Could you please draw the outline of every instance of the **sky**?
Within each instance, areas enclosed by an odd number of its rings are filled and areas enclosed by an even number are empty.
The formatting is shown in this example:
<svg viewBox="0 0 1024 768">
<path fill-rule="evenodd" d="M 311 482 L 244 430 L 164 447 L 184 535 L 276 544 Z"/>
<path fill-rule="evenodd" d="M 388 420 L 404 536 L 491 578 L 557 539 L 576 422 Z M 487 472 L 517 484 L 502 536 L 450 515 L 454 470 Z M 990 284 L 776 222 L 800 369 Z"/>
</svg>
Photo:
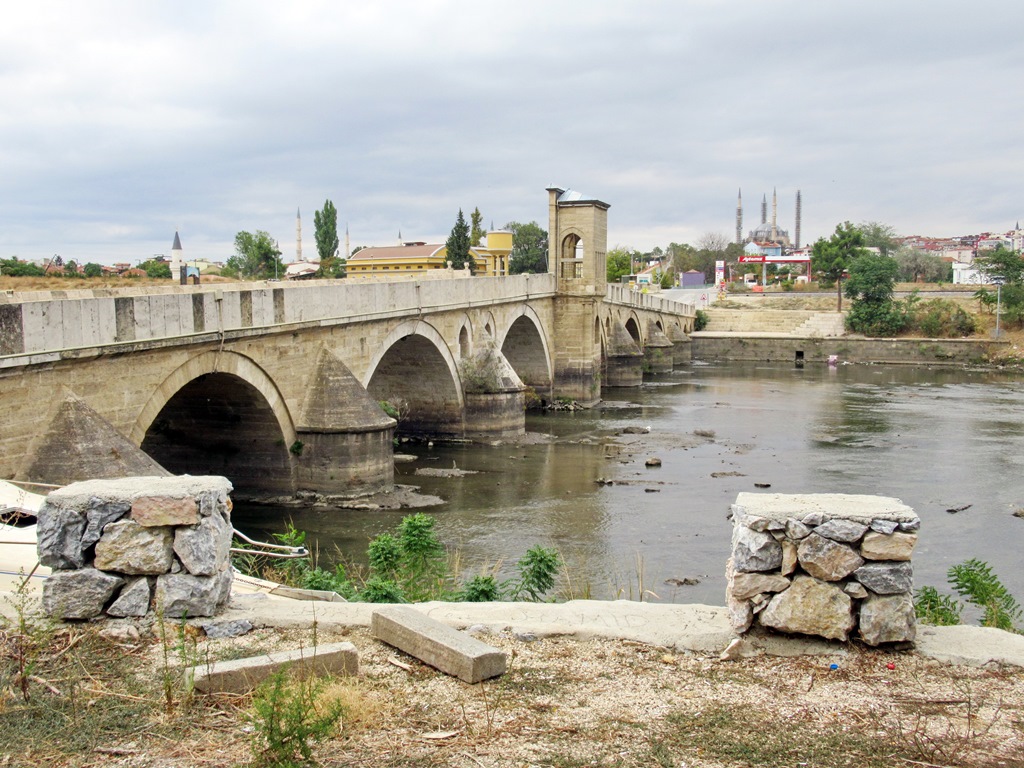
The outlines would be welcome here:
<svg viewBox="0 0 1024 768">
<path fill-rule="evenodd" d="M 1009 230 L 1023 217 L 1024 2 L 930 0 L 633 0 L 519 0 L 507 3 L 462 0 L 194 1 L 6 2 L 0 39 L 0 257 L 134 263 L 167 253 L 179 231 L 186 259 L 226 260 L 233 252 L 236 232 L 265 230 L 278 241 L 286 262 L 296 257 L 296 210 L 301 210 L 303 254 L 315 255 L 313 213 L 331 199 L 353 247 L 446 239 L 459 211 L 481 210 L 485 228 L 513 221 L 547 223 L 547 186 L 570 188 L 609 204 L 608 245 L 646 250 L 715 233 L 734 240 L 737 191 L 744 193 L 744 234 L 760 222 L 760 200 L 778 190 L 778 225 L 793 232 L 796 190 L 802 190 L 802 244 L 830 234 L 839 222 L 881 221 L 904 235 L 948 236 Z"/>
</svg>

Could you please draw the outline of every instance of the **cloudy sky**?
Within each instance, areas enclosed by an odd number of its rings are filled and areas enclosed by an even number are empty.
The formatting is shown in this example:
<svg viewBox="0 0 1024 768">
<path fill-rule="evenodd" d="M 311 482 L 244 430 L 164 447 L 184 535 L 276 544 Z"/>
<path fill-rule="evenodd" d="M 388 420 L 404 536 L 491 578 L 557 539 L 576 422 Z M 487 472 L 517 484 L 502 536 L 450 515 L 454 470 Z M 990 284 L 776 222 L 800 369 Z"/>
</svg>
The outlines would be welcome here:
<svg viewBox="0 0 1024 768">
<path fill-rule="evenodd" d="M 780 226 L 793 229 L 795 192 L 803 190 L 803 242 L 829 234 L 840 220 L 886 222 L 902 234 L 951 235 L 1008 229 L 1024 216 L 1022 114 L 1024 2 L 733 0 L 582 0 L 494 2 L 443 0 L 115 2 L 6 2 L 0 30 L 0 256 L 134 262 L 168 251 L 178 229 L 188 258 L 226 259 L 238 230 L 266 230 L 279 241 L 286 261 L 295 256 L 295 209 L 301 209 L 305 255 L 314 254 L 313 212 L 331 198 L 355 245 L 390 245 L 398 238 L 440 241 L 448 235 L 458 210 L 481 209 L 485 225 L 535 220 L 546 227 L 546 186 L 573 188 L 609 203 L 609 243 L 646 249 L 715 232 L 733 238 L 737 189 L 743 188 L 746 231 L 758 223 L 761 196 L 778 189 Z"/>
</svg>

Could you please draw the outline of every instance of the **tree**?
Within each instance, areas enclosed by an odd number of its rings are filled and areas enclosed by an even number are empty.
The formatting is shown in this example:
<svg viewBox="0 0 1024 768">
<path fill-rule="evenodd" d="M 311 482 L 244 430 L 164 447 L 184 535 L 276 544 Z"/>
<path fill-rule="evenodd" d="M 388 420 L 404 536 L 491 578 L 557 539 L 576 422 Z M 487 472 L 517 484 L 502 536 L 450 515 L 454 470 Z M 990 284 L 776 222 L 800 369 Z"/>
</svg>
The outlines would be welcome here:
<svg viewBox="0 0 1024 768">
<path fill-rule="evenodd" d="M 907 313 L 903 304 L 894 300 L 894 287 L 898 269 L 897 263 L 890 257 L 869 252 L 853 260 L 849 270 L 850 274 L 844 289 L 846 296 L 852 300 L 848 323 L 851 330 L 874 336 L 894 336 L 906 327 Z"/>
<path fill-rule="evenodd" d="M 548 233 L 535 222 L 523 223 L 512 221 L 505 224 L 504 229 L 513 233 L 513 247 L 510 259 L 509 274 L 536 273 L 543 273 L 548 271 Z"/>
<path fill-rule="evenodd" d="M 1000 311 L 1002 320 L 1009 324 L 1013 324 L 1024 327 L 1024 263 L 1019 252 L 1006 248 L 1000 243 L 994 250 L 980 252 L 975 259 L 975 266 L 991 281 L 1002 280 L 1002 286 L 997 292 L 998 299 L 1001 303 Z"/>
<path fill-rule="evenodd" d="M 975 265 L 988 279 L 1002 278 L 1005 284 L 1015 285 L 1024 284 L 1024 261 L 1021 257 L 1020 252 L 1008 249 L 1001 243 L 992 250 L 979 252 L 975 259 Z"/>
<path fill-rule="evenodd" d="M 9 259 L 0 259 L 0 274 L 8 276 L 25 277 L 40 277 L 45 275 L 44 269 L 33 263 L 19 260 L 16 256 Z"/>
<path fill-rule="evenodd" d="M 255 280 L 275 278 L 284 272 L 284 268 L 279 258 L 281 253 L 267 231 L 258 231 L 254 234 L 246 231 L 241 231 L 236 234 L 235 243 L 236 253 L 227 260 L 224 272 L 230 275 L 236 275 L 242 278 Z"/>
<path fill-rule="evenodd" d="M 99 264 L 90 262 L 84 265 L 84 275 L 88 278 L 95 278 L 102 277 L 102 268 Z"/>
<path fill-rule="evenodd" d="M 486 233 L 482 228 L 482 215 L 477 206 L 471 214 L 471 223 L 470 242 L 471 246 L 476 246 L 480 245 L 482 239 Z"/>
<path fill-rule="evenodd" d="M 155 279 L 169 279 L 172 277 L 169 264 L 164 262 L 151 259 L 141 262 L 136 267 L 146 272 L 147 277 Z"/>
<path fill-rule="evenodd" d="M 926 282 L 938 282 L 950 280 L 951 265 L 943 261 L 939 256 L 908 246 L 902 246 L 896 250 L 892 256 L 898 267 L 898 279 L 905 282 L 916 282 L 920 280 Z"/>
<path fill-rule="evenodd" d="M 863 246 L 878 248 L 882 255 L 891 256 L 896 251 L 900 244 L 898 235 L 892 226 L 874 221 L 860 223 L 857 228 L 863 233 Z"/>
<path fill-rule="evenodd" d="M 328 262 L 328 269 L 330 266 L 330 262 L 338 255 L 339 241 L 337 229 L 337 211 L 331 200 L 327 198 L 322 211 L 314 211 L 315 240 L 320 263 Z"/>
<path fill-rule="evenodd" d="M 475 263 L 470 252 L 470 238 L 469 227 L 460 208 L 458 214 L 457 219 L 446 242 L 446 259 L 451 265 L 453 269 L 463 269 L 468 267 L 471 274 L 475 274 Z"/>
<path fill-rule="evenodd" d="M 726 237 L 719 233 L 711 232 L 705 232 L 698 240 L 696 245 L 697 251 L 701 250 L 719 252 L 724 252 L 730 241 Z"/>
<path fill-rule="evenodd" d="M 619 283 L 622 276 L 632 274 L 633 260 L 640 254 L 632 249 L 617 246 L 607 252 L 607 282 L 612 283 Z"/>
<path fill-rule="evenodd" d="M 830 281 L 835 281 L 837 288 L 837 311 L 842 311 L 842 277 L 856 259 L 868 252 L 863 249 L 863 234 L 848 221 L 836 226 L 835 232 L 828 241 L 820 237 L 812 248 L 812 270 Z"/>
</svg>

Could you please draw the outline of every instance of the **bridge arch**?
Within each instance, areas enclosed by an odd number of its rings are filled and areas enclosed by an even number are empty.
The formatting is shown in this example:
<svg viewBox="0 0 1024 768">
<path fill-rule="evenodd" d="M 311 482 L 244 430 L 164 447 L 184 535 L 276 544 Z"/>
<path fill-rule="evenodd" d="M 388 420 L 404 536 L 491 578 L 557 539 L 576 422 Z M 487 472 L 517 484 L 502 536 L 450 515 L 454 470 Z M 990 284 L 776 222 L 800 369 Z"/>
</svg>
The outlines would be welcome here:
<svg viewBox="0 0 1024 768">
<path fill-rule="evenodd" d="M 457 363 L 442 335 L 432 325 L 421 320 L 411 320 L 400 324 L 384 339 L 368 366 L 363 385 L 375 400 L 388 402 L 399 411 L 397 433 L 402 434 L 417 434 L 447 436 L 461 436 L 463 431 L 464 398 Z"/>
<path fill-rule="evenodd" d="M 208 351 L 186 361 L 161 382 L 142 409 L 131 431 L 131 440 L 167 469 L 177 474 L 219 474 L 228 477 L 239 492 L 290 494 L 294 489 L 293 470 L 288 447 L 295 445 L 296 431 L 292 417 L 277 386 L 267 373 L 251 359 L 238 353 Z"/>
<path fill-rule="evenodd" d="M 544 333 L 544 325 L 536 311 L 528 305 L 523 305 L 513 316 L 500 341 L 500 351 L 524 384 L 530 387 L 540 395 L 550 397 L 552 378 L 551 352 L 548 340 Z"/>
<path fill-rule="evenodd" d="M 642 326 L 638 318 L 635 313 L 631 312 L 624 322 L 624 326 L 639 348 L 643 350 L 644 344 L 642 330 Z"/>
</svg>

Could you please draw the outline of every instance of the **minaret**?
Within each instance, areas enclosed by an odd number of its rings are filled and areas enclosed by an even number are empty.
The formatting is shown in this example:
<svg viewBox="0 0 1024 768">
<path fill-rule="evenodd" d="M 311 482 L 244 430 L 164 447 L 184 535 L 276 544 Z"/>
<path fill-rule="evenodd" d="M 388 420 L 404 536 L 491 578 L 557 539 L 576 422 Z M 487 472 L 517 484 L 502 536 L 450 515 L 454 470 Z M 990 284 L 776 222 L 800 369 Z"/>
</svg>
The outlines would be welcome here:
<svg viewBox="0 0 1024 768">
<path fill-rule="evenodd" d="M 303 262 L 302 249 L 301 222 L 301 216 L 300 211 L 297 207 L 296 230 L 296 261 Z"/>
<path fill-rule="evenodd" d="M 776 191 L 773 187 L 772 217 L 771 230 L 771 240 L 773 243 L 777 242 L 777 196 Z"/>
<path fill-rule="evenodd" d="M 403 245 L 402 236 L 400 229 L 398 232 L 398 243 L 396 243 L 400 246 Z"/>
<path fill-rule="evenodd" d="M 801 191 L 797 189 L 796 196 L 796 205 L 795 228 L 795 242 L 794 246 L 796 249 L 800 249 L 801 227 L 802 201 L 801 196 Z"/>
<path fill-rule="evenodd" d="M 761 206 L 761 225 L 767 224 L 767 204 L 766 195 L 763 195 Z"/>
<path fill-rule="evenodd" d="M 742 200 L 741 189 L 739 189 L 737 202 L 736 223 L 736 244 L 742 244 Z"/>
<path fill-rule="evenodd" d="M 345 238 L 345 248 L 343 256 L 343 259 L 347 260 L 351 252 L 350 248 L 350 244 L 349 231 L 348 223 L 346 221 Z"/>
<path fill-rule="evenodd" d="M 183 251 L 178 232 L 176 230 L 171 251 L 170 266 L 172 281 L 176 282 L 180 280 L 180 270 L 184 263 L 183 255 Z"/>
</svg>

